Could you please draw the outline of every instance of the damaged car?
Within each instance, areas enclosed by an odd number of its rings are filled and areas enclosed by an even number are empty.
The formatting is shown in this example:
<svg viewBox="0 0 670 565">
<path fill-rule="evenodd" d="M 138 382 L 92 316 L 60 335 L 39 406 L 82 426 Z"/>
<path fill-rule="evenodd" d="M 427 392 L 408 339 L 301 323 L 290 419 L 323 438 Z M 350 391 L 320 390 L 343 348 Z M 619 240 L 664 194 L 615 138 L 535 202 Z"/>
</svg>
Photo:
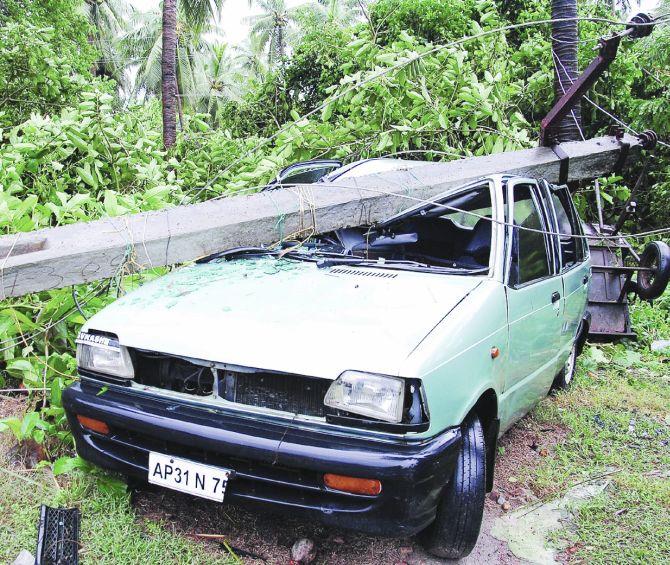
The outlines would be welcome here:
<svg viewBox="0 0 670 565">
<path fill-rule="evenodd" d="M 285 241 L 273 248 L 238 248 L 211 255 L 127 294 L 87 321 L 77 340 L 79 380 L 64 392 L 63 400 L 80 457 L 138 480 L 220 502 L 245 503 L 268 509 L 302 514 L 327 524 L 380 535 L 408 536 L 419 534 L 427 549 L 440 557 L 459 558 L 471 552 L 479 534 L 486 492 L 492 488 L 497 438 L 552 389 L 569 386 L 589 322 L 586 307 L 590 273 L 589 251 L 568 188 L 529 178 L 493 176 L 454 189 L 374 225 L 342 229 L 298 242 Z"/>
</svg>

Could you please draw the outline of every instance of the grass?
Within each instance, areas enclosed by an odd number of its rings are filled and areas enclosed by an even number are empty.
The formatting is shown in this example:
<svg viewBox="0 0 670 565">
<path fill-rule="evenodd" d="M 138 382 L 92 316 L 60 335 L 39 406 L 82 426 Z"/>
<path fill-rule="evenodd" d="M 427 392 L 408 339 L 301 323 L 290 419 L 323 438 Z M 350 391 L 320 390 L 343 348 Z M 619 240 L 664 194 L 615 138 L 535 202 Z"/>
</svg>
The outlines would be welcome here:
<svg viewBox="0 0 670 565">
<path fill-rule="evenodd" d="M 161 522 L 137 521 L 124 486 L 104 476 L 85 475 L 78 473 L 71 475 L 66 486 L 57 488 L 48 470 L 35 471 L 28 473 L 17 473 L 0 465 L 0 498 L 2 505 L 0 516 L 0 562 L 12 562 L 23 548 L 35 553 L 39 507 L 43 503 L 54 506 L 79 507 L 81 512 L 81 542 L 80 559 L 82 563 L 106 563 L 123 564 L 152 563 L 240 563 L 232 556 L 225 558 L 207 551 L 205 544 L 175 534 L 167 524 Z"/>
<path fill-rule="evenodd" d="M 524 470 L 533 488 L 547 498 L 564 493 L 570 486 L 599 475 L 607 475 L 612 481 L 605 491 L 576 510 L 574 523 L 557 534 L 554 540 L 572 546 L 571 559 L 587 563 L 670 563 L 670 370 L 670 350 L 653 354 L 648 347 L 652 339 L 670 338 L 669 310 L 666 303 L 654 307 L 644 304 L 634 306 L 633 314 L 640 341 L 636 343 L 589 346 L 580 359 L 577 376 L 570 390 L 541 402 L 533 416 L 542 423 L 563 425 L 569 429 L 568 437 L 539 468 Z"/>
</svg>

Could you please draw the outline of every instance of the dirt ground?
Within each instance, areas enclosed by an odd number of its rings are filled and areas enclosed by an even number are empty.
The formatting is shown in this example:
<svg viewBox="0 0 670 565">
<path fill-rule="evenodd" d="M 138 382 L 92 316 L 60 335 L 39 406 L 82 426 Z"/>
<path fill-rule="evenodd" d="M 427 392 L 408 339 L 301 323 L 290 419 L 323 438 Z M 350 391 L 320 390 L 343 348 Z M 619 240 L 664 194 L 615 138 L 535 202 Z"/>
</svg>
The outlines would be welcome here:
<svg viewBox="0 0 670 565">
<path fill-rule="evenodd" d="M 252 511 L 232 505 L 222 505 L 170 491 L 146 487 L 133 492 L 132 501 L 139 522 L 160 521 L 179 535 L 189 536 L 207 545 L 209 552 L 226 554 L 226 543 L 245 564 L 288 564 L 291 558 L 291 547 L 299 538 L 309 538 L 314 542 L 317 554 L 316 562 L 337 565 L 352 564 L 383 564 L 432 565 L 446 562 L 427 555 L 416 539 L 392 539 L 373 537 L 350 531 L 331 528 L 295 517 Z M 513 555 L 505 543 L 494 538 L 490 532 L 496 518 L 511 510 L 537 498 L 518 473 L 524 469 L 531 469 L 565 437 L 565 430 L 554 428 L 543 428 L 531 418 L 525 418 L 500 440 L 494 490 L 487 498 L 481 535 L 473 553 L 461 562 L 468 564 L 517 564 L 522 562 Z M 21 414 L 24 404 L 23 399 L 0 397 L 0 417 Z M 6 453 L 11 447 L 12 440 L 8 434 L 0 434 L 0 449 Z M 204 539 L 196 534 L 217 535 L 216 539 Z"/>
<path fill-rule="evenodd" d="M 231 505 L 221 505 L 164 490 L 140 490 L 133 495 L 133 503 L 142 519 L 161 519 L 171 524 L 176 531 L 186 535 L 203 534 L 219 534 L 244 562 L 250 564 L 287 564 L 290 559 L 292 545 L 300 538 L 309 538 L 315 543 L 318 563 L 337 565 L 364 564 L 430 565 L 454 562 L 437 559 L 425 553 L 416 539 L 389 539 L 374 537 L 350 531 L 331 528 L 297 518 L 251 511 Z M 490 532 L 496 518 L 536 498 L 523 479 L 516 474 L 519 470 L 532 468 L 543 457 L 548 455 L 556 444 L 563 440 L 566 434 L 565 430 L 555 427 L 543 428 L 530 418 L 525 418 L 500 439 L 494 490 L 486 499 L 484 522 L 478 543 L 471 555 L 460 562 L 467 564 L 518 564 L 522 562 L 513 555 L 505 543 L 494 538 Z M 221 541 L 203 541 L 209 544 L 223 545 Z"/>
</svg>

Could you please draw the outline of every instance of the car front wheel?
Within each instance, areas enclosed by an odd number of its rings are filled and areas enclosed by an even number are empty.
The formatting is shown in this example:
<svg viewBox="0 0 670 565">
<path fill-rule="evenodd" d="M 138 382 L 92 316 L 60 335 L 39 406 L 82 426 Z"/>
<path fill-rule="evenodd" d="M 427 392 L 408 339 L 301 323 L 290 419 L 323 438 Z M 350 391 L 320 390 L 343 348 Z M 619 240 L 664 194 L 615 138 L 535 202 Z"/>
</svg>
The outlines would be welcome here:
<svg viewBox="0 0 670 565">
<path fill-rule="evenodd" d="M 470 414 L 462 425 L 462 442 L 456 466 L 450 481 L 443 490 L 442 497 L 437 509 L 435 521 L 420 534 L 421 540 L 427 550 L 438 557 L 450 559 L 457 559 L 467 556 L 475 546 L 480 531 L 484 508 L 486 485 L 486 452 L 483 428 L 479 419 L 475 414 Z"/>
</svg>

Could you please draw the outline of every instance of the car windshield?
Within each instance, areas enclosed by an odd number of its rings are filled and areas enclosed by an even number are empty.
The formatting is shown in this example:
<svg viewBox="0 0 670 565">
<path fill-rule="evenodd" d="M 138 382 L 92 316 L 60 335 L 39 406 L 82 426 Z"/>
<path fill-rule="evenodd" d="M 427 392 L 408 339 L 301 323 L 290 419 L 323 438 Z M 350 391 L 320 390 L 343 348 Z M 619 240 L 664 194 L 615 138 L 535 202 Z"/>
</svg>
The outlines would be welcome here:
<svg viewBox="0 0 670 565">
<path fill-rule="evenodd" d="M 283 253 L 297 259 L 312 259 L 327 267 L 336 264 L 362 264 L 367 266 L 468 274 L 488 274 L 491 255 L 492 221 L 492 208 L 490 188 L 487 183 L 429 204 L 411 209 L 375 226 L 364 226 L 342 229 L 327 233 L 285 249 Z"/>
<path fill-rule="evenodd" d="M 279 249 L 253 248 L 242 248 L 230 250 L 205 259 L 221 258 L 230 259 L 244 256 L 273 255 L 296 260 L 316 261 L 319 266 L 326 267 L 341 264 L 459 274 L 488 274 L 491 256 L 492 224 L 492 210 L 490 186 L 486 183 L 438 200 L 436 202 L 413 208 L 377 225 L 367 225 L 337 230 L 316 236 L 304 241 L 284 241 Z"/>
</svg>

